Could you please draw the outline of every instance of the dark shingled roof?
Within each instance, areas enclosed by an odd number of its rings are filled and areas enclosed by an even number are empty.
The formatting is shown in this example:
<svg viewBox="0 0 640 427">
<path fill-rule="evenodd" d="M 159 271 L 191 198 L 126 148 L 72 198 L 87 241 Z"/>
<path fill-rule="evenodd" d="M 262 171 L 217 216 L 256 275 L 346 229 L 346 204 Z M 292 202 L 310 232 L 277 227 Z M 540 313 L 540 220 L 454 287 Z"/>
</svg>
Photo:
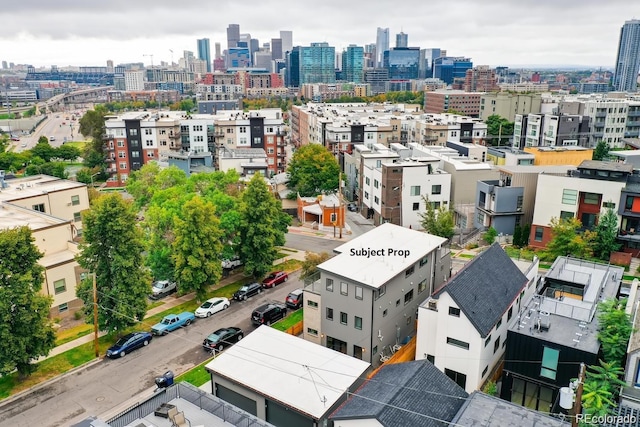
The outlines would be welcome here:
<svg viewBox="0 0 640 427">
<path fill-rule="evenodd" d="M 527 284 L 527 278 L 504 251 L 498 243 L 494 243 L 491 247 L 477 256 L 432 295 L 437 299 L 442 292 L 447 292 L 457 304 L 460 309 L 483 337 L 487 336 L 508 308 Z"/>
<path fill-rule="evenodd" d="M 383 366 L 374 377 L 364 383 L 348 401 L 340 407 L 329 418 L 333 420 L 356 419 L 376 419 L 384 426 L 441 427 L 452 420 L 464 403 L 468 395 L 464 390 L 427 360 L 408 362 Z"/>
</svg>

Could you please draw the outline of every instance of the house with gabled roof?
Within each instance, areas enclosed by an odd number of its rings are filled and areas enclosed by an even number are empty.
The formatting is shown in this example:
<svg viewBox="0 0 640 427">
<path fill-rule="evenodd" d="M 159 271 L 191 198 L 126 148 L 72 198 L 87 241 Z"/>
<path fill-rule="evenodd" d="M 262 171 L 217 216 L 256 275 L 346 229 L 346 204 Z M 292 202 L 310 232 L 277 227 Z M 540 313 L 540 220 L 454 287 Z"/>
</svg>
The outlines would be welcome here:
<svg viewBox="0 0 640 427">
<path fill-rule="evenodd" d="M 504 251 L 497 242 L 470 262 L 418 307 L 418 327 L 416 349 L 416 359 L 427 359 L 468 392 L 478 389 L 487 381 L 503 354 L 506 343 L 507 325 L 513 316 L 518 314 L 521 305 L 535 293 L 538 279 L 538 259 L 519 267 Z"/>
</svg>

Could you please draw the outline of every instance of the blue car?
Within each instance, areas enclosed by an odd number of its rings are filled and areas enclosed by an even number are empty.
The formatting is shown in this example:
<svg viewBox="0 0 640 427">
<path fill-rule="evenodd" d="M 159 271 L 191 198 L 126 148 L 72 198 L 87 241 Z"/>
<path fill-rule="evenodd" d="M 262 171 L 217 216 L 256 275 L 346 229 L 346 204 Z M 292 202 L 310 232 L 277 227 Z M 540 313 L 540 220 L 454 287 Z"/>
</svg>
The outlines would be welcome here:
<svg viewBox="0 0 640 427">
<path fill-rule="evenodd" d="M 128 353 L 140 347 L 147 346 L 153 337 L 151 333 L 147 332 L 133 332 L 122 337 L 112 346 L 107 350 L 106 355 L 111 358 L 124 357 Z"/>
</svg>

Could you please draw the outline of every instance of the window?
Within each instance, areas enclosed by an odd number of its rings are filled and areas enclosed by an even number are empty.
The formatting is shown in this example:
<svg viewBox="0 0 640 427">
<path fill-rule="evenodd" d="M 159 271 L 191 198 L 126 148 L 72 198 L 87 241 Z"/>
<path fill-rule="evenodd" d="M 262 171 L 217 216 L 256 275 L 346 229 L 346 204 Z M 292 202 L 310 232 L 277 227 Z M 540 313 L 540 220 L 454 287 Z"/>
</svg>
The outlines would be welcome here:
<svg viewBox="0 0 640 427">
<path fill-rule="evenodd" d="M 413 266 L 411 267 L 405 271 L 405 277 L 408 277 L 413 274 L 415 270 L 415 266 Z"/>
<path fill-rule="evenodd" d="M 148 151 L 147 153 L 147 157 L 150 158 L 154 158 L 155 156 L 153 151 Z"/>
<path fill-rule="evenodd" d="M 374 188 L 379 188 L 379 183 L 377 179 L 374 179 Z"/>
<path fill-rule="evenodd" d="M 427 286 L 427 279 L 425 279 L 420 282 L 419 281 L 418 288 L 418 294 L 419 294 L 426 290 Z"/>
<path fill-rule="evenodd" d="M 497 323 L 496 326 L 496 330 L 501 326 L 502 322 L 502 318 L 500 318 Z"/>
<path fill-rule="evenodd" d="M 139 158 L 140 156 L 140 155 L 139 151 L 132 151 L 131 156 L 131 157 L 135 158 Z"/>
<path fill-rule="evenodd" d="M 574 214 L 573 212 L 565 211 L 561 211 L 560 214 L 560 219 L 569 219 L 574 218 Z"/>
<path fill-rule="evenodd" d="M 45 213 L 45 205 L 43 204 L 32 205 L 33 210 Z"/>
<path fill-rule="evenodd" d="M 335 223 L 337 222 L 337 213 L 331 213 L 330 216 L 330 222 Z"/>
<path fill-rule="evenodd" d="M 427 264 L 428 260 L 428 255 L 425 255 L 420 261 L 419 266 L 422 267 Z"/>
<path fill-rule="evenodd" d="M 512 317 L 513 311 L 513 307 L 510 307 L 508 311 L 507 321 L 509 321 Z"/>
<path fill-rule="evenodd" d="M 54 282 L 54 288 L 55 294 L 59 294 L 66 291 L 66 284 L 65 279 L 61 279 Z"/>
<path fill-rule="evenodd" d="M 341 295 L 348 295 L 348 284 L 345 282 L 340 282 L 340 291 Z"/>
<path fill-rule="evenodd" d="M 540 376 L 554 380 L 556 379 L 557 372 L 557 368 L 559 357 L 559 350 L 547 347 L 544 347 Z"/>
<path fill-rule="evenodd" d="M 307 333 L 311 335 L 316 336 L 318 335 L 318 331 L 314 329 L 310 328 L 307 328 Z"/>
<path fill-rule="evenodd" d="M 412 302 L 414 292 L 413 289 L 411 290 L 405 294 L 404 299 L 404 304 L 407 305 L 411 300 Z"/>
<path fill-rule="evenodd" d="M 469 343 L 459 340 L 449 337 L 447 337 L 447 344 L 458 347 L 468 350 L 469 348 Z"/>
<path fill-rule="evenodd" d="M 362 330 L 362 318 L 357 316 L 355 316 L 354 321 L 354 325 L 355 329 Z"/>
<path fill-rule="evenodd" d="M 367 199 L 368 201 L 369 197 L 369 193 L 365 191 L 364 194 L 365 199 Z"/>
<path fill-rule="evenodd" d="M 348 314 L 344 312 L 341 312 L 340 315 L 340 323 L 344 325 L 347 325 L 348 323 Z"/>
<path fill-rule="evenodd" d="M 81 220 L 81 213 L 79 212 L 74 212 L 74 222 L 80 222 Z"/>
<path fill-rule="evenodd" d="M 492 336 L 490 334 L 486 339 L 484 345 L 486 348 L 488 345 L 491 341 Z"/>
<path fill-rule="evenodd" d="M 328 278 L 326 280 L 326 290 L 330 292 L 333 292 L 333 280 Z"/>
<path fill-rule="evenodd" d="M 412 205 L 412 210 L 414 211 L 418 211 L 419 209 L 419 202 L 414 202 Z"/>
<path fill-rule="evenodd" d="M 386 285 L 382 285 L 376 292 L 376 298 L 375 296 L 376 301 L 378 299 L 386 293 Z"/>
<path fill-rule="evenodd" d="M 127 168 L 127 163 L 123 162 L 121 162 L 120 161 L 119 166 L 121 170 L 126 170 Z"/>
<path fill-rule="evenodd" d="M 536 227 L 535 230 L 534 240 L 540 242 L 543 240 L 543 227 Z"/>
<path fill-rule="evenodd" d="M 481 377 L 484 378 L 488 371 L 488 364 L 483 370 Z"/>
<path fill-rule="evenodd" d="M 460 387 L 465 388 L 466 384 L 466 375 L 449 369 L 445 367 L 445 374 L 460 386 Z"/>
<path fill-rule="evenodd" d="M 599 205 L 600 201 L 600 196 L 599 194 L 591 193 L 585 193 L 584 196 L 584 203 L 586 204 L 595 205 Z"/>
<path fill-rule="evenodd" d="M 441 193 L 441 185 L 432 185 L 431 195 L 440 195 Z"/>
<path fill-rule="evenodd" d="M 318 303 L 316 301 L 308 300 L 307 301 L 307 305 L 310 307 L 314 308 L 318 308 Z"/>
<path fill-rule="evenodd" d="M 493 351 L 495 354 L 500 347 L 500 336 L 498 336 L 494 344 L 494 349 Z"/>
<path fill-rule="evenodd" d="M 457 317 L 460 317 L 460 310 L 459 308 L 450 306 L 449 309 L 449 315 Z"/>
<path fill-rule="evenodd" d="M 379 197 L 378 196 L 374 196 L 374 203 L 376 204 L 380 204 L 379 199 Z"/>
<path fill-rule="evenodd" d="M 118 153 L 118 157 L 121 158 L 126 158 L 126 153 L 123 151 L 119 151 Z"/>
<path fill-rule="evenodd" d="M 616 205 L 615 203 L 611 202 L 605 202 L 601 205 L 605 208 L 608 208 L 615 209 Z"/>
<path fill-rule="evenodd" d="M 139 135 L 138 134 L 138 130 L 136 129 L 130 129 L 130 135 L 135 136 Z"/>
<path fill-rule="evenodd" d="M 80 204 L 80 200 L 78 195 L 73 195 L 75 196 L 71 196 L 71 203 L 74 207 L 75 206 Z"/>
<path fill-rule="evenodd" d="M 355 298 L 361 300 L 363 299 L 363 288 L 360 286 L 355 286 Z"/>
<path fill-rule="evenodd" d="M 369 177 L 365 177 L 365 183 L 366 185 L 370 185 L 370 179 Z"/>
<path fill-rule="evenodd" d="M 411 186 L 410 189 L 410 195 L 413 196 L 419 196 L 420 194 L 420 186 Z"/>
<path fill-rule="evenodd" d="M 383 317 L 386 317 L 388 313 L 388 309 L 385 309 L 383 312 Z"/>
<path fill-rule="evenodd" d="M 333 320 L 334 316 L 333 313 L 333 309 L 331 308 L 327 308 L 326 311 L 326 318 L 329 320 Z"/>
<path fill-rule="evenodd" d="M 564 191 L 563 189 L 562 202 L 563 204 L 574 205 L 576 205 L 578 196 L 578 192 L 577 190 L 573 190 L 565 189 Z"/>
<path fill-rule="evenodd" d="M 68 311 L 68 305 L 67 303 L 63 303 L 58 306 L 59 313 L 62 313 Z"/>
</svg>

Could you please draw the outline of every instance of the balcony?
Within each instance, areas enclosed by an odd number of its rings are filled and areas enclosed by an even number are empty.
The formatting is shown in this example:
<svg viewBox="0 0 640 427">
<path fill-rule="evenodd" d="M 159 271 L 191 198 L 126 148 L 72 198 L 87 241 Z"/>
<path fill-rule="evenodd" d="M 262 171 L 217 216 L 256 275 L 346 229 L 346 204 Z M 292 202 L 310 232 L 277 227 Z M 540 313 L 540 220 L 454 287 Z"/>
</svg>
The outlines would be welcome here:
<svg viewBox="0 0 640 427">
<path fill-rule="evenodd" d="M 595 113 L 595 117 L 597 118 L 606 117 L 607 114 L 605 110 L 604 112 L 602 111 L 598 111 Z"/>
<path fill-rule="evenodd" d="M 169 135 L 169 138 L 174 139 L 180 138 L 182 134 L 181 133 L 180 131 L 174 133 Z"/>
<path fill-rule="evenodd" d="M 225 134 L 224 132 L 219 131 L 215 131 L 213 135 L 214 135 L 215 138 L 224 138 Z"/>
<path fill-rule="evenodd" d="M 109 140 L 113 140 L 116 138 L 112 135 L 104 134 L 102 134 L 102 140 L 106 141 Z"/>
</svg>

